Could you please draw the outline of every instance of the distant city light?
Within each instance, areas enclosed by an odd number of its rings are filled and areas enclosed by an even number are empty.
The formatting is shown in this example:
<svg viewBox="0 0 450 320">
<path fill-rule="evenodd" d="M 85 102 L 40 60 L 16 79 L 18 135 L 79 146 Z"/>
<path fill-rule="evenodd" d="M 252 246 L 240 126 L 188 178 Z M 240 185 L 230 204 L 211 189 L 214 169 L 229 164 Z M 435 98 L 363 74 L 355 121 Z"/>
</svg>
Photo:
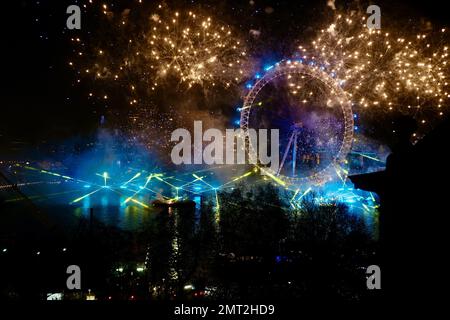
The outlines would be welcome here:
<svg viewBox="0 0 450 320">
<path fill-rule="evenodd" d="M 189 284 L 190 285 L 186 285 L 184 286 L 184 290 L 194 290 L 195 289 L 193 285 Z"/>
</svg>

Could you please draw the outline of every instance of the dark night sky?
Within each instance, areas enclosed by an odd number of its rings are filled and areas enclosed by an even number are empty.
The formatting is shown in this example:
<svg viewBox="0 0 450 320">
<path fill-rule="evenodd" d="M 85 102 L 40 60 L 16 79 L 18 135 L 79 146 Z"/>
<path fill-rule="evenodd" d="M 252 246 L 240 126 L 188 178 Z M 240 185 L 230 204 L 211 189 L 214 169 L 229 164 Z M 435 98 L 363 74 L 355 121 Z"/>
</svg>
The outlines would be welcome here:
<svg viewBox="0 0 450 320">
<path fill-rule="evenodd" d="M 76 89 L 72 87 L 73 77 L 67 67 L 67 60 L 72 50 L 67 39 L 78 32 L 65 30 L 66 10 L 67 6 L 78 2 L 74 0 L 42 1 L 19 0 L 2 3 L 2 90 L 0 125 L 0 144 L 15 139 L 20 139 L 30 143 L 38 143 L 43 139 L 63 139 L 72 135 L 90 133 L 98 123 L 98 115 L 94 114 L 93 107 L 80 98 Z M 272 44 L 268 43 L 267 50 L 275 56 L 283 56 L 283 47 L 280 39 L 296 34 L 301 40 L 301 35 L 313 31 L 307 27 L 319 22 L 331 14 L 325 0 L 317 1 L 265 1 L 255 0 L 255 5 L 250 6 L 247 0 L 223 1 L 171 1 L 177 3 L 200 3 L 213 4 L 214 12 L 230 23 L 236 22 L 240 28 L 262 27 L 269 32 L 274 40 Z M 414 3 L 407 1 L 375 1 L 381 6 L 383 17 L 390 16 L 397 22 L 410 17 L 423 16 L 440 24 L 447 24 L 448 13 L 443 6 L 443 1 L 430 0 Z M 275 10 L 269 17 L 263 10 L 269 5 Z M 336 0 L 336 5 L 341 8 L 345 2 Z M 86 37 L 86 29 L 82 29 L 82 36 Z"/>
</svg>

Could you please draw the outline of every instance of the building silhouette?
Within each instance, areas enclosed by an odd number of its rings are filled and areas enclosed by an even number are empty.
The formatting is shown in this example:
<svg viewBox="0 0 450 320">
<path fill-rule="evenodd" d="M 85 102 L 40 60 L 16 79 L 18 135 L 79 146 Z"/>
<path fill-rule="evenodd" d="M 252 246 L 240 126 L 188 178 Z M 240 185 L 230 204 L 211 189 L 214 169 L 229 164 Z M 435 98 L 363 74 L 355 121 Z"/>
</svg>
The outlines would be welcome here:
<svg viewBox="0 0 450 320">
<path fill-rule="evenodd" d="M 394 122 L 397 140 L 387 160 L 385 171 L 349 176 L 350 180 L 354 183 L 356 188 L 372 191 L 379 195 L 381 204 L 379 221 L 381 252 L 382 287 L 389 299 L 405 298 L 407 300 L 439 299 L 444 297 L 437 292 L 439 287 L 445 287 L 448 282 L 448 242 L 449 234 L 448 216 L 450 212 L 449 206 L 450 158 L 448 150 L 450 134 L 450 121 L 444 121 L 429 134 L 414 145 L 409 141 L 417 125 L 410 119 L 403 117 Z"/>
</svg>

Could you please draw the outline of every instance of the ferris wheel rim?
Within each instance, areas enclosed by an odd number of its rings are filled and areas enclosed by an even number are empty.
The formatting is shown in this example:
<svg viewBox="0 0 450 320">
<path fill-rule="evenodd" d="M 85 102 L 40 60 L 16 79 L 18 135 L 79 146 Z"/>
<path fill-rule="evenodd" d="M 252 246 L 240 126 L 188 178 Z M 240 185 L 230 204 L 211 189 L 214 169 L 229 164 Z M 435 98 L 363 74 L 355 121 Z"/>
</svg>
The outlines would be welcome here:
<svg viewBox="0 0 450 320">
<path fill-rule="evenodd" d="M 261 90 L 269 83 L 275 79 L 284 75 L 293 74 L 303 74 L 318 80 L 324 84 L 338 97 L 339 105 L 342 111 L 344 123 L 344 134 L 340 148 L 336 155 L 328 166 L 310 175 L 303 177 L 291 177 L 280 174 L 269 168 L 261 168 L 261 170 L 269 174 L 276 176 L 287 184 L 292 185 L 301 183 L 319 185 L 331 180 L 337 174 L 341 179 L 345 179 L 347 175 L 344 169 L 341 174 L 337 173 L 338 169 L 345 160 L 351 149 L 353 140 L 354 126 L 353 114 L 351 101 L 348 98 L 347 94 L 339 85 L 337 80 L 332 77 L 321 68 L 314 65 L 312 66 L 299 61 L 278 63 L 264 74 L 250 89 L 244 99 L 243 106 L 241 110 L 240 125 L 247 146 L 248 143 L 250 157 L 254 157 L 256 153 L 254 148 L 249 138 L 249 119 L 253 103 Z M 257 159 L 252 159 L 253 163 L 257 163 Z"/>
</svg>

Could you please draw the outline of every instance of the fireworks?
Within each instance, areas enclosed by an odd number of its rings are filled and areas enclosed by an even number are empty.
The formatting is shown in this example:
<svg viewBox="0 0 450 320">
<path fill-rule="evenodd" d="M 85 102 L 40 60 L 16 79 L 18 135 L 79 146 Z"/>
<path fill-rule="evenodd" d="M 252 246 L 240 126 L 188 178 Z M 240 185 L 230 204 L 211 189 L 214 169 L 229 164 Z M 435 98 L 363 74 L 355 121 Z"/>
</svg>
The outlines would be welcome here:
<svg viewBox="0 0 450 320">
<path fill-rule="evenodd" d="M 96 11 L 99 18 L 96 33 L 89 37 L 74 37 L 70 39 L 73 46 L 73 55 L 66 64 L 76 73 L 75 86 L 87 87 L 86 97 L 88 101 L 108 117 L 109 124 L 119 128 L 126 132 L 137 142 L 141 142 L 154 151 L 155 147 L 162 153 L 169 150 L 170 132 L 183 125 L 186 118 L 195 117 L 199 99 L 215 97 L 216 93 L 233 95 L 250 70 L 250 63 L 245 43 L 232 28 L 217 21 L 212 17 L 192 8 L 178 11 L 172 10 L 163 4 L 156 7 L 152 5 L 133 7 L 119 11 L 118 6 L 91 4 L 90 10 Z M 183 114 L 177 111 L 181 108 L 185 109 Z"/>
<path fill-rule="evenodd" d="M 157 79 L 151 89 L 155 89 L 159 81 L 171 76 L 190 87 L 196 84 L 203 86 L 214 86 L 218 85 L 228 87 L 234 83 L 239 83 L 245 75 L 244 71 L 247 58 L 246 49 L 241 41 L 236 39 L 230 28 L 214 23 L 211 17 L 203 17 L 190 11 L 180 13 L 176 12 L 171 16 L 163 11 L 150 17 L 151 24 L 150 31 L 145 36 L 145 41 L 142 47 L 144 60 L 148 61 L 149 67 Z"/>
<path fill-rule="evenodd" d="M 76 63 L 69 61 L 69 66 L 78 69 L 78 74 L 105 83 L 117 83 L 127 90 L 129 97 L 128 104 L 132 106 L 141 103 L 142 95 L 151 96 L 161 85 L 165 90 L 175 88 L 181 92 L 195 85 L 207 90 L 213 87 L 227 88 L 240 83 L 248 73 L 247 49 L 242 40 L 227 26 L 214 21 L 211 17 L 189 11 L 172 11 L 161 4 L 154 13 L 144 14 L 127 9 L 119 14 L 109 11 L 107 6 L 103 4 L 100 8 L 105 17 L 101 27 L 108 29 L 101 33 L 101 38 L 95 43 L 85 43 L 79 38 L 71 38 L 77 49 L 74 49 Z M 128 22 L 132 16 L 137 22 L 132 24 Z M 108 95 L 102 95 L 105 101 Z"/>
<path fill-rule="evenodd" d="M 233 26 L 220 22 L 206 11 L 207 7 L 182 6 L 179 11 L 171 9 L 164 3 L 155 7 L 140 5 L 119 11 L 118 6 L 97 4 L 91 6 L 97 8 L 100 17 L 98 35 L 93 35 L 88 41 L 81 36 L 72 38 L 74 55 L 67 64 L 77 72 L 77 83 L 87 78 L 90 89 L 86 94 L 90 101 L 108 107 L 108 112 L 113 113 L 122 121 L 126 116 L 129 120 L 125 125 L 126 130 L 150 147 L 169 149 L 168 138 L 170 131 L 185 124 L 187 120 L 201 120 L 206 115 L 227 115 L 226 104 L 218 101 L 236 101 L 239 97 L 235 88 L 243 88 L 243 83 L 251 87 L 249 74 L 253 73 L 259 58 L 267 52 L 259 52 L 256 45 L 249 46 L 251 40 L 241 37 Z M 390 114 L 400 112 L 414 116 L 423 126 L 418 130 L 419 137 L 431 128 L 434 120 L 443 116 L 449 103 L 450 92 L 448 86 L 448 50 L 445 44 L 447 33 L 445 29 L 416 33 L 412 37 L 412 27 L 405 31 L 384 27 L 380 30 L 369 30 L 366 25 L 367 15 L 363 11 L 337 15 L 332 23 L 319 31 L 310 45 L 299 46 L 291 56 L 293 61 L 300 60 L 324 71 L 345 94 L 345 99 L 351 101 L 353 111 L 361 115 L 361 119 L 383 123 L 389 120 Z M 301 76 L 293 76 L 287 79 L 290 99 L 304 106 L 311 104 L 333 107 L 340 105 L 335 90 L 329 91 Z M 221 97 L 215 100 L 207 92 L 213 92 Z M 200 107 L 206 105 L 208 109 L 204 112 L 199 112 Z M 279 39 L 290 43 L 294 39 Z"/>
<path fill-rule="evenodd" d="M 371 30 L 366 27 L 366 16 L 355 14 L 346 16 L 338 15 L 333 23 L 328 28 L 321 30 L 319 35 L 312 43 L 312 48 L 308 50 L 302 46 L 298 47 L 302 56 L 316 61 L 328 69 L 336 78 L 343 89 L 347 92 L 356 108 L 364 112 L 366 108 L 387 111 L 396 111 L 409 114 L 414 116 L 424 124 L 429 114 L 442 116 L 445 108 L 449 103 L 450 95 L 448 77 L 448 48 L 442 43 L 447 35 L 445 29 L 439 30 L 438 34 L 428 33 L 420 33 L 410 39 L 402 36 L 398 37 L 384 30 Z"/>
</svg>

